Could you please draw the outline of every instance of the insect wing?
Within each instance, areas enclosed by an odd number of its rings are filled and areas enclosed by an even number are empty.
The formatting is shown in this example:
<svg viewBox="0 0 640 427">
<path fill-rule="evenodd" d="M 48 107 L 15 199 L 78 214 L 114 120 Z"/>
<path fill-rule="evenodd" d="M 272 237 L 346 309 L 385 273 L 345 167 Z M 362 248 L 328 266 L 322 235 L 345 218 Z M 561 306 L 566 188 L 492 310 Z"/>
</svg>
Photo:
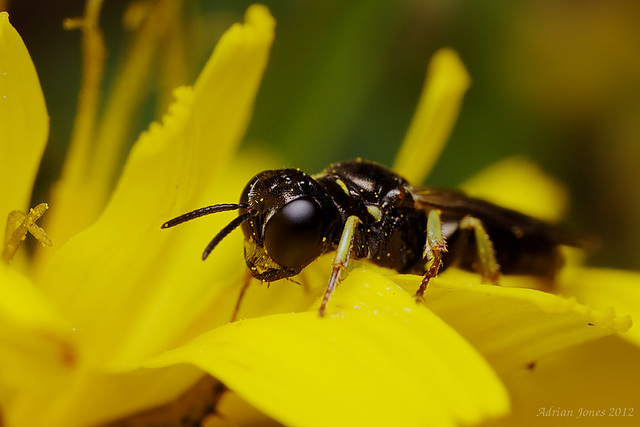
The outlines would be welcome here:
<svg viewBox="0 0 640 427">
<path fill-rule="evenodd" d="M 470 197 L 460 191 L 447 189 L 419 187 L 412 187 L 408 190 L 413 196 L 416 208 L 425 210 L 438 209 L 445 216 L 461 219 L 468 215 L 479 219 L 488 230 L 498 230 L 511 233 L 520 237 L 530 236 L 543 238 L 552 243 L 584 248 L 592 247 L 593 243 L 587 238 L 563 226 L 549 223 L 517 211 L 499 206 L 481 199 Z"/>
</svg>

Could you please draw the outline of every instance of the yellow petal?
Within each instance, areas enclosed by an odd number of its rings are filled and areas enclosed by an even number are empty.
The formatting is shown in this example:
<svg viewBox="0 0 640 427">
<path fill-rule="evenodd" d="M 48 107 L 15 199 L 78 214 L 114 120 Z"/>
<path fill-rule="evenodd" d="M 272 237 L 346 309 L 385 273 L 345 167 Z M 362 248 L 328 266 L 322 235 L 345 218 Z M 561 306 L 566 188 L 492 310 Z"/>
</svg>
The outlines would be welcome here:
<svg viewBox="0 0 640 427">
<path fill-rule="evenodd" d="M 202 175 L 215 173 L 217 166 L 225 163 L 234 152 L 242 137 L 252 113 L 253 101 L 267 63 L 270 47 L 273 40 L 275 23 L 267 8 L 261 5 L 254 5 L 247 9 L 244 26 L 236 23 L 221 39 L 219 44 L 193 87 L 197 98 L 195 102 L 203 107 L 196 109 L 194 120 L 197 131 L 196 137 L 201 139 L 199 157 L 195 166 L 200 167 Z"/>
<path fill-rule="evenodd" d="M 421 184 L 424 180 L 437 160 L 449 137 L 458 116 L 463 96 L 470 84 L 470 77 L 456 52 L 447 47 L 436 52 L 430 62 L 427 77 L 419 103 L 401 148 L 394 163 L 394 170 L 406 178 L 415 185 Z"/>
<path fill-rule="evenodd" d="M 102 216 L 94 225 L 71 240 L 51 259 L 50 268 L 42 275 L 43 288 L 69 315 L 92 355 L 113 365 L 129 364 L 138 357 L 147 356 L 162 349 L 190 322 L 208 294 L 213 291 L 219 292 L 242 273 L 241 239 L 237 234 L 222 243 L 214 259 L 204 263 L 200 260 L 201 251 L 211 238 L 234 214 L 221 214 L 186 225 L 179 229 L 161 230 L 160 225 L 173 216 L 210 204 L 236 201 L 244 185 L 254 172 L 226 166 L 245 127 L 266 62 L 273 35 L 274 22 L 265 7 L 250 7 L 245 25 L 235 25 L 223 36 L 194 88 L 182 88 L 176 92 L 177 99 L 162 124 L 155 123 L 140 138 L 133 149 L 114 195 Z"/>
<path fill-rule="evenodd" d="M 410 295 L 382 276 L 366 269 L 352 270 L 331 300 L 328 316 L 319 319 L 316 306 L 311 312 L 275 315 L 237 322 L 208 332 L 183 347 L 173 350 L 150 362 L 149 367 L 181 363 L 192 363 L 213 374 L 259 410 L 287 425 L 310 426 L 345 425 L 448 425 L 473 424 L 488 418 L 504 415 L 508 409 L 508 399 L 504 389 L 491 369 L 472 347 L 440 319 L 423 306 L 418 306 Z"/>
<path fill-rule="evenodd" d="M 614 308 L 618 313 L 630 315 L 634 322 L 633 327 L 627 332 L 619 336 L 640 346 L 640 273 L 609 269 L 587 268 L 572 268 L 564 271 L 560 278 L 558 286 L 561 294 L 575 297 L 580 302 L 604 310 Z"/>
<path fill-rule="evenodd" d="M 85 368 L 76 372 L 71 384 L 46 393 L 31 389 L 2 409 L 8 426 L 37 426 L 58 427 L 103 425 L 105 421 L 117 419 L 141 410 L 154 407 L 177 398 L 202 376 L 202 371 L 192 366 L 182 365 L 159 370 L 142 369 L 120 374 L 106 373 Z"/>
<path fill-rule="evenodd" d="M 640 358 L 640 350 L 635 346 L 616 337 L 609 337 L 573 347 L 541 360 L 529 370 L 522 370 L 504 378 L 513 397 L 513 413 L 500 425 L 519 426 L 527 425 L 556 426 L 578 425 L 601 426 L 627 426 L 637 425 L 638 411 L 638 397 L 640 393 L 640 370 L 637 365 Z"/>
<path fill-rule="evenodd" d="M 10 23 L 6 12 L 0 12 L 0 184 L 0 224 L 2 229 L 10 211 L 16 210 L 27 211 L 33 184 L 49 132 L 49 120 L 43 95 L 35 69 L 28 52 L 20 36 Z"/>
<path fill-rule="evenodd" d="M 0 262 L 0 367 L 0 384 L 14 391 L 31 390 L 46 390 L 50 392 L 69 380 L 69 376 L 77 362 L 75 349 L 72 343 L 72 330 L 69 324 L 60 316 L 31 282 L 4 263 Z"/>
<path fill-rule="evenodd" d="M 105 104 L 97 128 L 90 167 L 90 172 L 88 178 L 91 192 L 100 194 L 96 199 L 101 209 L 107 201 L 121 165 L 121 156 L 131 136 L 131 129 L 138 116 L 137 111 L 148 93 L 149 77 L 152 73 L 152 68 L 157 66 L 153 59 L 169 63 L 179 70 L 185 65 L 179 60 L 183 59 L 173 52 L 177 49 L 166 50 L 165 45 L 171 46 L 185 35 L 176 32 L 167 33 L 178 26 L 183 17 L 181 11 L 184 6 L 181 2 L 169 1 L 159 1 L 150 3 L 130 2 L 122 21 L 135 19 L 140 21 L 135 25 L 135 32 L 131 22 L 129 29 L 134 33 L 126 56 L 122 61 L 109 92 L 105 94 Z M 160 111 L 164 111 L 173 99 L 171 91 L 177 87 L 188 83 L 188 79 L 178 79 L 179 83 L 170 84 L 166 81 L 161 84 L 166 100 Z M 155 58 L 159 45 L 162 46 L 162 54 Z"/>
<path fill-rule="evenodd" d="M 83 61 L 77 111 L 60 179 L 51 187 L 50 198 L 52 205 L 56 206 L 47 217 L 46 226 L 54 240 L 61 246 L 75 233 L 93 222 L 100 212 L 99 202 L 101 195 L 99 191 L 92 191 L 88 183 L 88 177 L 92 168 L 90 161 L 92 154 L 92 146 L 95 135 L 95 123 L 100 106 L 101 84 L 103 79 L 106 50 L 103 35 L 99 27 L 102 0 L 87 0 L 84 17 L 67 19 L 62 23 L 66 29 L 82 29 L 82 47 Z M 41 257 L 48 257 L 51 252 L 39 251 L 36 264 L 42 263 Z M 75 217 L 73 223 L 66 220 L 71 216 Z"/>
<path fill-rule="evenodd" d="M 502 373 L 525 367 L 542 357 L 562 349 L 601 337 L 628 330 L 631 325 L 630 316 L 618 315 L 611 309 L 599 310 L 579 304 L 573 299 L 568 299 L 541 291 L 517 287 L 515 283 L 507 286 L 479 285 L 477 275 L 451 270 L 431 282 L 425 296 L 428 307 L 441 317 L 472 344 L 491 364 L 495 369 Z M 418 287 L 420 279 L 413 276 L 397 276 L 392 279 L 400 283 L 412 292 Z M 502 277 L 501 281 L 518 281 L 523 279 L 515 277 Z"/>
<path fill-rule="evenodd" d="M 532 216 L 549 221 L 558 221 L 564 216 L 568 203 L 568 196 L 564 187 L 555 180 L 546 174 L 532 162 L 522 157 L 513 157 L 502 160 L 490 166 L 463 184 L 461 188 L 470 195 L 484 199 L 505 207 L 517 210 Z"/>
</svg>

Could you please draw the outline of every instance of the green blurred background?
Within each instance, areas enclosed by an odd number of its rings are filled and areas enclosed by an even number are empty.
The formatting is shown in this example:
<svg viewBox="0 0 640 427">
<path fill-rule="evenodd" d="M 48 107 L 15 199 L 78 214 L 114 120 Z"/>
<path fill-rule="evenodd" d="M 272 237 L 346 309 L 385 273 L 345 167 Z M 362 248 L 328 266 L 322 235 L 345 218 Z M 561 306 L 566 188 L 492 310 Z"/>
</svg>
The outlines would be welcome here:
<svg viewBox="0 0 640 427">
<path fill-rule="evenodd" d="M 390 165 L 407 128 L 421 90 L 429 57 L 441 46 L 456 48 L 471 74 L 472 84 L 450 141 L 429 179 L 429 185 L 454 186 L 504 156 L 526 155 L 566 184 L 572 197 L 569 221 L 600 238 L 603 247 L 588 260 L 591 264 L 640 270 L 640 109 L 640 2 L 633 0 L 481 2 L 455 1 L 315 1 L 265 1 L 277 21 L 276 38 L 245 144 L 267 146 L 278 152 L 285 163 L 315 173 L 331 162 L 359 156 Z M 24 0 L 9 2 L 10 19 L 24 39 L 36 65 L 51 117 L 51 134 L 35 194 L 42 194 L 59 172 L 71 130 L 80 79 L 80 32 L 62 30 L 62 18 L 82 15 L 83 0 Z M 232 23 L 240 21 L 250 1 L 184 1 L 184 33 L 189 69 L 185 84 L 192 82 L 222 32 Z M 105 32 L 109 54 L 105 86 L 109 85 L 131 37 L 122 27 L 122 15 L 131 2 L 105 0 L 101 25 Z M 130 140 L 156 116 L 154 89 L 150 84 L 148 101 L 137 118 L 137 127 Z"/>
</svg>

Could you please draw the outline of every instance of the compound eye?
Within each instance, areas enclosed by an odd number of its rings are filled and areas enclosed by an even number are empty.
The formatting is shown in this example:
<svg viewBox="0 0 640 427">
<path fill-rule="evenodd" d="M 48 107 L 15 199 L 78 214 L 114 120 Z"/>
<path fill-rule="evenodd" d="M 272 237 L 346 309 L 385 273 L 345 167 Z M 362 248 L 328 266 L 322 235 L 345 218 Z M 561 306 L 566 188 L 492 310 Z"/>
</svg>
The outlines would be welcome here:
<svg viewBox="0 0 640 427">
<path fill-rule="evenodd" d="M 313 260 L 318 253 L 322 238 L 323 222 L 323 217 L 321 208 L 316 201 L 308 197 L 301 197 L 286 204 L 275 213 L 266 224 L 264 242 L 267 252 L 272 259 L 282 266 L 291 268 L 302 266 Z"/>
</svg>

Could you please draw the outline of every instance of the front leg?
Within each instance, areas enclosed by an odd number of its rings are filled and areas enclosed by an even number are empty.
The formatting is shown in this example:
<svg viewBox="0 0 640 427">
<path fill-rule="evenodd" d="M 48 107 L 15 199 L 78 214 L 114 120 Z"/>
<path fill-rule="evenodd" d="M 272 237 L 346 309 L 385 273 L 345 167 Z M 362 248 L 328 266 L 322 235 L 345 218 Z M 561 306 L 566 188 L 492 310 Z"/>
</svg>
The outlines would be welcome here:
<svg viewBox="0 0 640 427">
<path fill-rule="evenodd" d="M 233 312 L 231 318 L 229 322 L 232 323 L 236 321 L 241 304 L 248 289 L 252 279 L 251 271 L 247 270 L 244 279 L 242 287 Z"/>
<path fill-rule="evenodd" d="M 340 279 L 341 273 L 347 266 L 352 251 L 353 243 L 358 226 L 362 221 L 356 216 L 349 216 L 346 221 L 332 264 L 333 267 L 331 276 L 327 285 L 324 296 L 319 309 L 319 316 L 323 318 L 329 300 L 337 285 Z"/>
<path fill-rule="evenodd" d="M 442 264 L 442 256 L 447 250 L 446 241 L 442 233 L 442 225 L 439 211 L 434 209 L 429 212 L 427 223 L 427 236 L 423 253 L 423 258 L 426 262 L 427 268 L 422 280 L 420 286 L 415 295 L 417 303 L 423 299 L 423 295 L 431 278 L 436 276 Z"/>
</svg>

